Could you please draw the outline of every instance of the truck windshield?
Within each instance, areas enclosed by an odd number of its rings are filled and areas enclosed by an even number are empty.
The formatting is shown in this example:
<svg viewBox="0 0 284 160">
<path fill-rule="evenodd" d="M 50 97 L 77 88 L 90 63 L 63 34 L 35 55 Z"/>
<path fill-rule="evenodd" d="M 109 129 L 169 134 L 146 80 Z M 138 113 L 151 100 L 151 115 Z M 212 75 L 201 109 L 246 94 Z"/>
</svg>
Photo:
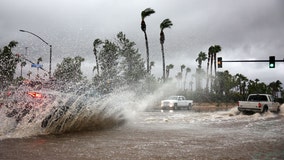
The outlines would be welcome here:
<svg viewBox="0 0 284 160">
<path fill-rule="evenodd" d="M 248 99 L 248 101 L 268 101 L 267 96 L 265 95 L 250 95 Z"/>
</svg>

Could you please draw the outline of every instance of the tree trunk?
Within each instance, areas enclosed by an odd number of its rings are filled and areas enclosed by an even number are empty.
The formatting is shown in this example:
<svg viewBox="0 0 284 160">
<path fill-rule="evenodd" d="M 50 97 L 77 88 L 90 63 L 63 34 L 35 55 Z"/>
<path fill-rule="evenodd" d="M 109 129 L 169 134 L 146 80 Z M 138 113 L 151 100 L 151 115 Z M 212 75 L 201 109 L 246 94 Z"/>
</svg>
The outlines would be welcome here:
<svg viewBox="0 0 284 160">
<path fill-rule="evenodd" d="M 147 73 L 150 73 L 150 69 L 149 58 L 149 51 L 148 40 L 146 32 L 146 29 L 144 32 L 145 38 L 146 48 L 146 52 L 147 66 Z"/>
<path fill-rule="evenodd" d="M 209 91 L 209 69 L 210 57 L 210 53 L 208 53 L 208 57 L 207 66 L 207 73 L 206 86 L 206 90 Z"/>
<path fill-rule="evenodd" d="M 216 53 L 214 53 L 214 65 L 215 77 L 216 75 Z"/>
<path fill-rule="evenodd" d="M 210 91 L 212 91 L 213 81 L 212 82 L 212 77 L 213 63 L 213 57 L 211 54 L 211 58 L 210 71 Z"/>
<path fill-rule="evenodd" d="M 164 51 L 164 47 L 162 43 L 161 45 L 162 56 L 163 66 L 163 78 L 162 76 L 163 82 L 165 82 L 165 60 Z"/>
</svg>

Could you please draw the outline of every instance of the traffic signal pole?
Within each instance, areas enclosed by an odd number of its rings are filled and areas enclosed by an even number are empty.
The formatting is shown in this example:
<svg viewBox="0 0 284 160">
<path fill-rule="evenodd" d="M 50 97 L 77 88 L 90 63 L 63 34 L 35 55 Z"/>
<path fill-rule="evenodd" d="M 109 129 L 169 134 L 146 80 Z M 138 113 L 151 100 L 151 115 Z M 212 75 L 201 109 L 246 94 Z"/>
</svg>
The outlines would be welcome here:
<svg viewBox="0 0 284 160">
<path fill-rule="evenodd" d="M 222 68 L 222 63 L 225 62 L 269 62 L 269 68 L 275 68 L 275 62 L 284 62 L 284 58 L 283 60 L 275 60 L 275 57 L 274 56 L 270 56 L 269 59 L 270 60 L 222 60 L 222 57 L 218 57 L 218 68 Z M 272 59 L 270 58 L 273 57 Z"/>
</svg>

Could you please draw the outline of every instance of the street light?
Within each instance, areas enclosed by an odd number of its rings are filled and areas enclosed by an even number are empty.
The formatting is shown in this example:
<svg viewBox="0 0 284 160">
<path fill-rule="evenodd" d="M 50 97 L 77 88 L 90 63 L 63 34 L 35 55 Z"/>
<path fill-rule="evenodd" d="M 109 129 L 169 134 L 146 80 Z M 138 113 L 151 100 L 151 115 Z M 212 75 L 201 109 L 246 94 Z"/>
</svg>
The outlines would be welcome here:
<svg viewBox="0 0 284 160">
<path fill-rule="evenodd" d="M 49 77 L 51 80 L 51 69 L 52 55 L 52 45 L 51 45 L 44 40 L 39 36 L 31 32 L 24 30 L 18 30 L 21 32 L 25 32 L 33 35 L 40 39 L 42 41 L 47 45 L 50 47 L 50 59 L 49 70 L 48 74 L 49 72 Z"/>
</svg>

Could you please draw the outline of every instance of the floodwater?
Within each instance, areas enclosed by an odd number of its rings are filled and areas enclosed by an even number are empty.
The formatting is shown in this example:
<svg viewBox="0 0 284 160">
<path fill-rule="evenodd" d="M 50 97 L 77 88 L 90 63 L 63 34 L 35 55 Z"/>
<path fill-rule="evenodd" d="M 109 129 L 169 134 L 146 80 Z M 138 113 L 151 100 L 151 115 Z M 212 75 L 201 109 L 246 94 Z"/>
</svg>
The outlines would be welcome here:
<svg viewBox="0 0 284 160">
<path fill-rule="evenodd" d="M 182 110 L 180 111 L 153 111 L 149 112 L 135 111 L 132 112 L 133 116 L 122 125 L 117 125 L 107 129 L 102 129 L 90 131 L 80 131 L 68 133 L 56 134 L 42 134 L 23 137 L 16 136 L 16 138 L 7 136 L 0 141 L 0 159 L 10 160 L 28 160 L 32 159 L 51 160 L 59 159 L 62 160 L 73 160 L 112 159 L 140 159 L 144 160 L 159 159 L 240 159 L 273 159 L 277 160 L 284 159 L 284 107 L 282 104 L 280 113 L 276 114 L 272 113 L 245 115 L 239 113 L 235 107 L 227 111 L 205 112 L 198 112 Z"/>
</svg>

